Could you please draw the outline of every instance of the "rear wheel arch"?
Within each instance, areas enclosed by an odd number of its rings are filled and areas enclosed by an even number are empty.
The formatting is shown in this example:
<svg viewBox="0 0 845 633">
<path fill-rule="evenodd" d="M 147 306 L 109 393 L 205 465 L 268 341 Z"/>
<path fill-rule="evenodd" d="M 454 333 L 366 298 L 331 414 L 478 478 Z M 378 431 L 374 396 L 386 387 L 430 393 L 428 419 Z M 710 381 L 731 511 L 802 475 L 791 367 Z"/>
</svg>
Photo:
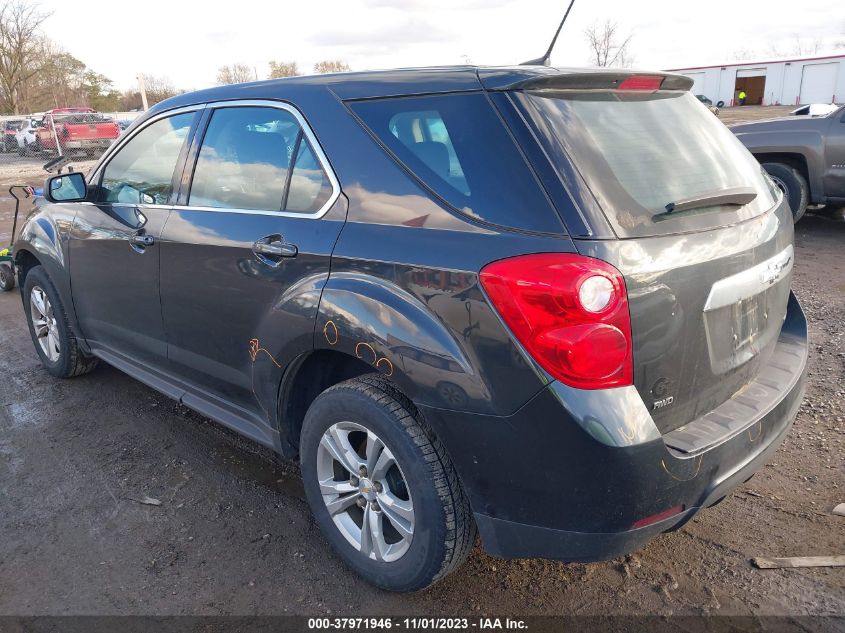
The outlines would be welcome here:
<svg viewBox="0 0 845 633">
<path fill-rule="evenodd" d="M 347 380 L 373 373 L 373 368 L 361 360 L 337 350 L 315 350 L 296 358 L 284 373 L 279 389 L 279 432 L 283 452 L 290 456 L 297 455 L 299 446 L 299 438 L 305 416 L 311 404 L 325 390 Z"/>
</svg>

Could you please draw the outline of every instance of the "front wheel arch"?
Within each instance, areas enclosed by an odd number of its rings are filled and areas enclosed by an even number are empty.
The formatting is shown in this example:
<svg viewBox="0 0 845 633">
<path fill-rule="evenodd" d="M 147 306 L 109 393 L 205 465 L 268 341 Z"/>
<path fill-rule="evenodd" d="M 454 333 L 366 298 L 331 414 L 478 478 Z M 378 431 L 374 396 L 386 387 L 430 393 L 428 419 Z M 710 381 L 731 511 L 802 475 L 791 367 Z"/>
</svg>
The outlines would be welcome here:
<svg viewBox="0 0 845 633">
<path fill-rule="evenodd" d="M 781 162 L 766 162 L 761 165 L 787 197 L 794 223 L 800 220 L 807 208 L 809 201 L 809 185 L 803 174 L 790 164 Z"/>
<path fill-rule="evenodd" d="M 33 268 L 42 264 L 38 257 L 28 250 L 17 250 L 15 253 L 15 257 L 14 262 L 18 272 L 18 283 L 21 289 L 23 289 L 28 272 Z"/>
</svg>

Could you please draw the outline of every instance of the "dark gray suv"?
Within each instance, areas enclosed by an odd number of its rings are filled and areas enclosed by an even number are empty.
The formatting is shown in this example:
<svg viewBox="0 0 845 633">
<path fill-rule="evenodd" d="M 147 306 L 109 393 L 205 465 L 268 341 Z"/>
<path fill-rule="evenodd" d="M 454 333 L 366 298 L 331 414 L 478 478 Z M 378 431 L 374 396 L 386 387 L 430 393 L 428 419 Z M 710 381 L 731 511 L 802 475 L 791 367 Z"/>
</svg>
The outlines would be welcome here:
<svg viewBox="0 0 845 633">
<path fill-rule="evenodd" d="M 16 266 L 32 337 L 46 370 L 59 377 L 76 376 L 105 361 L 209 417 L 300 462 L 307 498 L 328 541 L 351 568 L 380 587 L 405 591 L 425 587 L 460 565 L 479 530 L 484 549 L 496 556 L 588 561 L 617 557 L 688 521 L 696 512 L 721 500 L 767 461 L 786 435 L 801 400 L 807 354 L 806 322 L 791 289 L 793 224 L 785 198 L 739 141 L 690 94 L 691 80 L 677 75 L 535 67 L 485 68 L 457 67 L 303 77 L 224 87 L 179 96 L 159 104 L 134 123 L 88 175 L 66 174 L 47 180 L 44 201 L 28 219 L 16 246 Z"/>
</svg>

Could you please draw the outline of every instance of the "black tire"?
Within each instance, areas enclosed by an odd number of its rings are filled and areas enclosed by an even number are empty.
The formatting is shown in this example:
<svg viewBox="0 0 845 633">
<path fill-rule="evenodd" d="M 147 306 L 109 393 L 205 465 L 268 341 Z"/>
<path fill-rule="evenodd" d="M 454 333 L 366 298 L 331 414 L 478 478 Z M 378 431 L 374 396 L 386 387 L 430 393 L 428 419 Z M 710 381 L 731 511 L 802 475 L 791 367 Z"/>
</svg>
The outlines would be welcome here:
<svg viewBox="0 0 845 633">
<path fill-rule="evenodd" d="M 718 108 L 722 108 L 725 106 L 725 102 L 723 100 L 719 100 L 716 104 L 716 105 Z"/>
<path fill-rule="evenodd" d="M 791 166 L 783 163 L 765 163 L 761 165 L 787 197 L 793 216 L 793 221 L 797 222 L 805 214 L 809 201 L 809 187 L 807 181 L 799 171 Z"/>
<path fill-rule="evenodd" d="M 15 275 L 13 266 L 8 263 L 0 263 L 0 290 L 5 291 L 10 291 L 14 289 L 15 285 Z"/>
<path fill-rule="evenodd" d="M 391 383 L 377 373 L 346 381 L 328 389 L 316 398 L 306 414 L 300 441 L 301 470 L 307 499 L 318 524 L 334 550 L 352 570 L 374 585 L 390 591 L 416 591 L 429 586 L 460 566 L 465 560 L 473 546 L 476 530 L 468 501 L 463 492 L 455 470 L 442 445 L 423 421 L 410 401 Z M 408 549 L 397 561 L 383 562 L 366 557 L 343 536 L 331 517 L 322 496 L 317 470 L 318 448 L 325 432 L 338 422 L 353 422 L 376 434 L 392 452 L 408 486 L 414 509 L 414 531 Z"/>
<path fill-rule="evenodd" d="M 97 366 L 98 359 L 85 355 L 81 349 L 70 327 L 66 312 L 56 289 L 42 266 L 35 266 L 26 273 L 22 295 L 26 318 L 35 348 L 44 367 L 51 374 L 60 378 L 68 378 L 78 376 L 89 372 Z M 35 328 L 31 315 L 32 308 L 30 302 L 33 288 L 41 288 L 47 296 L 52 306 L 52 313 L 55 320 L 55 328 L 59 342 L 59 357 L 54 360 L 48 358 L 37 339 Z"/>
</svg>

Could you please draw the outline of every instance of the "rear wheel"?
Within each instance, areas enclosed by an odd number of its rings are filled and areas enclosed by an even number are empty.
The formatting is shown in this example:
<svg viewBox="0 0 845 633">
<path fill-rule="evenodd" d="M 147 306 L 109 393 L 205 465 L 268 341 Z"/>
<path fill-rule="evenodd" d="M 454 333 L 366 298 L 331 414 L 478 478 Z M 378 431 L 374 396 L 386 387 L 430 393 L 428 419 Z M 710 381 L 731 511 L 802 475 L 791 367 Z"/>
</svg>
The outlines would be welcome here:
<svg viewBox="0 0 845 633">
<path fill-rule="evenodd" d="M 377 374 L 346 381 L 330 388 L 317 397 L 307 412 L 300 441 L 301 468 L 306 494 L 317 523 L 336 552 L 357 573 L 373 584 L 391 591 L 414 591 L 429 586 L 459 566 L 470 552 L 476 531 L 468 503 L 459 484 L 456 473 L 443 447 L 419 417 L 410 401 L 390 383 Z"/>
<path fill-rule="evenodd" d="M 804 214 L 807 208 L 809 200 L 809 187 L 807 181 L 799 171 L 792 166 L 782 163 L 763 163 L 762 166 L 787 198 L 793 215 L 793 221 L 797 222 Z"/>
<path fill-rule="evenodd" d="M 66 313 L 59 296 L 46 272 L 41 265 L 27 271 L 23 288 L 23 303 L 32 339 L 43 366 L 54 376 L 65 378 L 80 375 L 91 371 L 97 364 L 97 359 L 84 355 L 70 327 Z"/>
</svg>

